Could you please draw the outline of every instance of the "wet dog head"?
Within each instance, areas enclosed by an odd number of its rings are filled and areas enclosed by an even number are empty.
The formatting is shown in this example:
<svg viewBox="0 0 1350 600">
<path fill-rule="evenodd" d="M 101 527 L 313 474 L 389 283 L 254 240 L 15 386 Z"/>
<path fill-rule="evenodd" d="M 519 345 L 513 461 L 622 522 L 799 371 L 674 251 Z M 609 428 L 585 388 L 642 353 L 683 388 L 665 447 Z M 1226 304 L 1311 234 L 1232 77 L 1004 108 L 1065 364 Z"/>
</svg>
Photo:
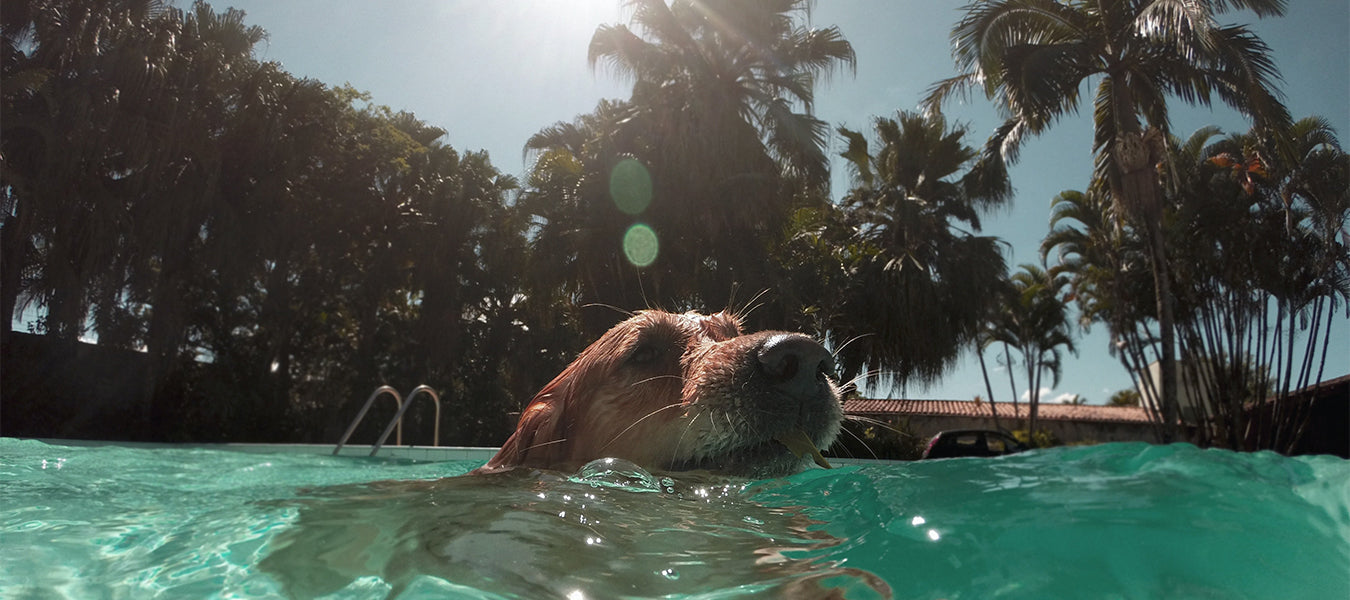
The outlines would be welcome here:
<svg viewBox="0 0 1350 600">
<path fill-rule="evenodd" d="M 521 416 L 517 429 L 496 456 L 478 472 L 493 472 L 520 466 L 573 471 L 591 460 L 607 457 L 624 458 L 652 471 L 702 470 L 752 477 L 774 477 L 798 471 L 813 459 L 824 464 L 817 448 L 828 448 L 839 431 L 842 414 L 830 353 L 806 335 L 782 332 L 741 333 L 738 319 L 725 313 L 709 315 L 643 311 L 620 323 L 583 351 L 577 359 L 534 397 Z"/>
</svg>

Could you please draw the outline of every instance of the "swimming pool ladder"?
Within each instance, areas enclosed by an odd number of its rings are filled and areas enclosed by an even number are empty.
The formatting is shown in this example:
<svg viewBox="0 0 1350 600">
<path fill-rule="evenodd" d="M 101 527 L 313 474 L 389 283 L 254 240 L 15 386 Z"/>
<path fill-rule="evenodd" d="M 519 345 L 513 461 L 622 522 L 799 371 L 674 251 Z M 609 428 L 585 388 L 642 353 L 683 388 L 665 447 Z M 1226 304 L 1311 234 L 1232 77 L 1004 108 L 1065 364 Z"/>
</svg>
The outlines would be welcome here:
<svg viewBox="0 0 1350 600">
<path fill-rule="evenodd" d="M 440 399 L 436 391 L 428 385 L 420 385 L 409 394 L 406 402 L 394 387 L 383 385 L 374 390 L 340 439 L 332 454 L 337 456 L 364 417 L 375 400 L 385 394 L 392 395 L 397 405 L 397 410 L 396 414 L 386 427 L 372 449 L 370 456 L 375 456 L 388 437 L 392 430 L 397 429 L 395 445 L 402 445 L 402 420 L 404 413 L 418 394 L 425 393 L 433 400 L 435 409 L 434 416 L 433 441 L 432 446 L 439 446 L 440 410 Z"/>
</svg>

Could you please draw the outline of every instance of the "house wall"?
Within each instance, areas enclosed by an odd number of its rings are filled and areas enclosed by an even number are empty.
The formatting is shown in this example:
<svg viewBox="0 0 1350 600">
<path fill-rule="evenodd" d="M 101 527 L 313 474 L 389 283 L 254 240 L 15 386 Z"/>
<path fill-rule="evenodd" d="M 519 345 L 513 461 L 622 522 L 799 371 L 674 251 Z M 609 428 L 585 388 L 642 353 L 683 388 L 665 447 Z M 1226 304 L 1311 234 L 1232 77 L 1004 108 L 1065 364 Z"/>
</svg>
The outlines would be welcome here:
<svg viewBox="0 0 1350 600">
<path fill-rule="evenodd" d="M 1187 361 L 1179 360 L 1176 366 L 1176 390 L 1179 415 L 1183 422 L 1195 423 L 1203 413 L 1203 406 L 1210 394 L 1206 378 L 1197 377 L 1195 367 Z M 1136 383 L 1136 388 L 1145 407 L 1157 409 L 1158 401 L 1141 380 Z M 1160 392 L 1161 377 L 1161 365 L 1157 360 L 1148 365 L 1147 374 L 1148 378 Z"/>
<path fill-rule="evenodd" d="M 1039 419 L 1037 429 L 1044 429 L 1066 444 L 1078 443 L 1132 441 L 1157 442 L 1152 426 L 1148 423 L 1118 422 L 1092 422 Z M 984 417 L 920 415 L 908 415 L 906 419 L 908 426 L 907 430 L 922 439 L 927 439 L 941 431 L 959 429 L 994 429 L 993 419 Z M 1016 422 L 1012 419 L 1000 418 L 1000 424 L 1005 429 L 1025 428 L 1025 418 Z"/>
<path fill-rule="evenodd" d="M 49 337 L 11 331 L 9 340 L 0 351 L 0 396 L 3 400 L 3 420 L 0 424 L 0 435 L 12 437 L 48 437 L 110 440 L 133 439 L 153 425 L 145 420 L 146 377 L 147 359 L 144 353 L 110 348 L 79 342 L 64 351 L 56 346 Z"/>
</svg>

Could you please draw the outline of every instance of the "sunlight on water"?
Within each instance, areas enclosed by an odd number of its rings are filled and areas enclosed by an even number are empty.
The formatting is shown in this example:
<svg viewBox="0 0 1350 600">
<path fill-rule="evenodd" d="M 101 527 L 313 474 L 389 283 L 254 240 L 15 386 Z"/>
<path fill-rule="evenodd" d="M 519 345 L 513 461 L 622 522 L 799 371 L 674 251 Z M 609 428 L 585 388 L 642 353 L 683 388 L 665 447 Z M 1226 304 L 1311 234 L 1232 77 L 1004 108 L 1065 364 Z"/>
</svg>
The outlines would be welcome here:
<svg viewBox="0 0 1350 600">
<path fill-rule="evenodd" d="M 234 597 L 413 598 L 738 598 L 819 597 L 832 593 L 844 598 L 1345 598 L 1350 582 L 1350 462 L 1326 457 L 1296 458 L 1129 443 L 1035 452 L 999 459 L 966 459 L 812 470 L 784 480 L 749 482 L 686 475 L 656 476 L 621 460 L 596 461 L 573 475 L 526 472 L 459 478 L 477 463 L 429 463 L 305 455 L 262 455 L 193 449 L 151 450 L 116 447 L 71 447 L 0 438 L 0 588 L 7 597 L 134 598 Z"/>
</svg>

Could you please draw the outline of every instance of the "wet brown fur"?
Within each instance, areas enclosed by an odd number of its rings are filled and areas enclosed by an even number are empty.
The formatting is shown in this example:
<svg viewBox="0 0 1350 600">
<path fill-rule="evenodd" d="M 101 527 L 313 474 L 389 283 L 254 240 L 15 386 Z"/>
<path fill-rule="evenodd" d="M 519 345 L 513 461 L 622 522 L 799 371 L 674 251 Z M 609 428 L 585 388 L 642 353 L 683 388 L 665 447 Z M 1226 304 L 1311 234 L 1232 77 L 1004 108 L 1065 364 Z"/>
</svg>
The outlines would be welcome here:
<svg viewBox="0 0 1350 600">
<path fill-rule="evenodd" d="M 823 376 L 807 392 L 786 394 L 766 380 L 755 354 L 773 336 L 803 337 L 776 331 L 743 334 L 737 317 L 724 311 L 712 315 L 642 311 L 616 325 L 582 352 L 577 359 L 535 395 L 521 415 L 516 431 L 492 460 L 474 473 L 488 473 L 519 467 L 574 470 L 592 460 L 608 457 L 627 459 L 649 470 L 697 468 L 747 475 L 779 475 L 806 465 L 773 438 L 793 429 L 803 429 L 819 447 L 827 447 L 837 435 L 842 414 L 835 385 Z"/>
</svg>

